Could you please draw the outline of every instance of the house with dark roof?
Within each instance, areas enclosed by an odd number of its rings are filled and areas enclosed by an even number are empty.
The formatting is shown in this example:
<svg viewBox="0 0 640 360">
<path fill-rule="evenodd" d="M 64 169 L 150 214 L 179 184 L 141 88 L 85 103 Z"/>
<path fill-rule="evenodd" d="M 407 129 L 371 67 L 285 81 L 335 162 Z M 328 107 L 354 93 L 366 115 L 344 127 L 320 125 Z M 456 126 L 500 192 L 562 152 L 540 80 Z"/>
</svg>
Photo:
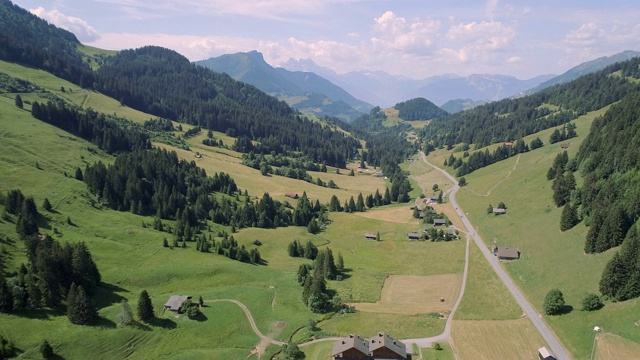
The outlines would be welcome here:
<svg viewBox="0 0 640 360">
<path fill-rule="evenodd" d="M 331 355 L 334 360 L 366 360 L 370 359 L 369 354 L 369 341 L 359 336 L 359 335 L 352 334 L 347 337 L 337 341 L 333 345 Z"/>
<path fill-rule="evenodd" d="M 499 259 L 504 260 L 512 260 L 519 259 L 520 253 L 518 249 L 518 248 L 506 246 L 506 247 L 501 246 L 497 246 L 496 249 L 496 254 Z"/>
<path fill-rule="evenodd" d="M 298 199 L 299 197 L 300 196 L 296 193 L 285 193 L 285 197 L 288 197 L 294 199 Z"/>
<path fill-rule="evenodd" d="M 433 225 L 436 226 L 446 226 L 447 222 L 445 219 L 433 219 Z"/>
<path fill-rule="evenodd" d="M 392 337 L 385 333 L 378 333 L 377 335 L 370 339 L 369 346 L 369 353 L 373 359 L 380 359 L 407 360 L 407 354 L 406 345 L 400 341 L 392 338 Z"/>
<path fill-rule="evenodd" d="M 407 234 L 409 240 L 414 241 L 419 240 L 420 238 L 420 234 L 416 232 L 411 232 Z"/>
<path fill-rule="evenodd" d="M 164 308 L 177 313 L 181 313 L 183 304 L 186 300 L 188 300 L 192 299 L 192 296 L 188 295 L 171 295 L 168 301 L 164 304 Z"/>
</svg>

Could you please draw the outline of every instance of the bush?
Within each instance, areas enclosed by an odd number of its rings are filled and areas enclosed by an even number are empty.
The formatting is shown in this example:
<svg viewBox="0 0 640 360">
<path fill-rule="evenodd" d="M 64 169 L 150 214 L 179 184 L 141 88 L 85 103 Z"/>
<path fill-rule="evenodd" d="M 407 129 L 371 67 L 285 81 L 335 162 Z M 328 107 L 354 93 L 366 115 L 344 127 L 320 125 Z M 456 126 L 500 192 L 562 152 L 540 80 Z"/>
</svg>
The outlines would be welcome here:
<svg viewBox="0 0 640 360">
<path fill-rule="evenodd" d="M 586 293 L 582 301 L 582 310 L 587 311 L 592 311 L 600 309 L 603 305 L 601 298 L 597 295 L 592 293 Z"/>
<path fill-rule="evenodd" d="M 543 307 L 545 314 L 550 315 L 559 315 L 564 311 L 565 303 L 563 296 L 563 294 L 560 290 L 556 289 L 551 289 L 544 299 Z"/>
<path fill-rule="evenodd" d="M 41 356 L 45 359 L 51 358 L 54 354 L 52 346 L 50 345 L 46 339 L 45 339 L 40 346 L 39 351 L 40 349 Z"/>
</svg>

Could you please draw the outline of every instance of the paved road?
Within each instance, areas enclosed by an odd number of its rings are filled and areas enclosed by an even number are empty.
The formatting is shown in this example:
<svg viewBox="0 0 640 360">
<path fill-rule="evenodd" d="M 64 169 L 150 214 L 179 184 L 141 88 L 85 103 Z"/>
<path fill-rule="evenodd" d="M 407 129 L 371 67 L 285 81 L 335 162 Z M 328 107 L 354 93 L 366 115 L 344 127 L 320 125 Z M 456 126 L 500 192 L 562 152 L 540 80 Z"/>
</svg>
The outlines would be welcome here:
<svg viewBox="0 0 640 360">
<path fill-rule="evenodd" d="M 442 169 L 428 162 L 425 154 L 421 152 L 421 156 L 424 162 L 441 172 L 451 180 L 454 185 L 449 191 L 449 200 L 454 207 L 456 212 L 468 230 L 471 237 L 476 243 L 497 274 L 525 313 L 531 320 L 548 345 L 551 351 L 558 360 L 571 360 L 570 356 L 556 337 L 533 307 L 500 264 L 498 259 L 489 250 L 475 230 L 460 208 L 455 199 L 455 194 L 460 188 L 455 178 Z"/>
</svg>

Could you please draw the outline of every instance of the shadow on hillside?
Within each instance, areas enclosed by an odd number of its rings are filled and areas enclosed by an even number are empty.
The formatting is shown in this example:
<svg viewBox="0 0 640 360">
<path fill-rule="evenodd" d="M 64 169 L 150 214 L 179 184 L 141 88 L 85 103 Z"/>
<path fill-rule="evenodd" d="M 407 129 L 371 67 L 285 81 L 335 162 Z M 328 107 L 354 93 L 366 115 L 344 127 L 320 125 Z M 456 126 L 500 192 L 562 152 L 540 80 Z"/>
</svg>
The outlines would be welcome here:
<svg viewBox="0 0 640 360">
<path fill-rule="evenodd" d="M 65 358 L 57 354 L 53 354 L 53 355 L 47 358 L 47 359 L 60 360 L 64 360 Z"/>
<path fill-rule="evenodd" d="M 39 229 L 43 229 L 51 231 L 52 229 L 50 225 L 49 225 L 52 219 L 50 217 L 40 213 L 39 212 L 36 220 Z"/>
<path fill-rule="evenodd" d="M 120 302 L 126 298 L 117 293 L 126 293 L 129 291 L 116 285 L 111 284 L 107 283 L 102 283 L 96 290 L 95 294 L 93 297 L 96 307 L 100 309 L 101 308 L 107 307 Z"/>
<path fill-rule="evenodd" d="M 208 318 L 204 313 L 200 312 L 199 312 L 197 316 L 189 319 L 194 320 L 199 322 L 202 322 L 208 320 Z"/>
<path fill-rule="evenodd" d="M 113 321 L 109 319 L 103 317 L 99 317 L 95 324 L 91 325 L 95 327 L 96 327 L 112 329 L 117 328 L 117 324 Z"/>
<path fill-rule="evenodd" d="M 22 317 L 30 319 L 45 320 L 50 321 L 51 317 L 60 316 L 66 314 L 66 307 L 61 307 L 53 309 L 32 309 L 18 310 L 14 310 L 13 314 L 19 317 Z"/>
<path fill-rule="evenodd" d="M 151 331 L 152 329 L 151 327 L 146 324 L 143 323 L 138 321 L 134 321 L 130 326 L 143 331 Z"/>
<path fill-rule="evenodd" d="M 155 318 L 151 323 L 152 326 L 160 327 L 166 329 L 175 329 L 177 326 L 176 322 L 170 319 L 166 318 Z"/>
<path fill-rule="evenodd" d="M 338 275 L 342 276 L 342 280 L 344 280 L 348 279 L 352 277 L 353 276 L 349 274 L 353 271 L 353 270 L 349 268 L 343 268 L 343 270 L 339 271 Z"/>
</svg>

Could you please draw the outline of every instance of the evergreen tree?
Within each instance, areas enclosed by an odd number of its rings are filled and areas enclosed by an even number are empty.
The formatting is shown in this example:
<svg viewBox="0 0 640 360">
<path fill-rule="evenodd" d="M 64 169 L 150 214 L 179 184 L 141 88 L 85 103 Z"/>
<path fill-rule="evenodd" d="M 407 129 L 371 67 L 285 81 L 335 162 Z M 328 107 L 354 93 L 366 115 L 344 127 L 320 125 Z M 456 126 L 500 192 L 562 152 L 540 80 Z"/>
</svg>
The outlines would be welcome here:
<svg viewBox="0 0 640 360">
<path fill-rule="evenodd" d="M 562 212 L 561 219 L 560 227 L 561 231 L 565 231 L 570 229 L 577 225 L 579 221 L 576 207 L 571 204 L 572 203 L 567 203 L 564 207 Z"/>
<path fill-rule="evenodd" d="M 306 281 L 307 277 L 309 277 L 309 266 L 306 264 L 301 264 L 299 267 L 297 274 L 297 280 L 299 285 L 304 285 Z"/>
<path fill-rule="evenodd" d="M 43 359 L 49 359 L 49 358 L 53 357 L 54 353 L 53 348 L 45 338 L 41 344 L 39 348 L 40 353 Z"/>
<path fill-rule="evenodd" d="M 48 198 L 45 198 L 43 202 L 43 209 L 47 211 L 51 211 L 52 210 L 52 206 Z"/>
<path fill-rule="evenodd" d="M 14 302 L 13 295 L 5 279 L 0 276 L 0 312 L 5 313 L 9 313 L 13 311 L 14 306 Z"/>
<path fill-rule="evenodd" d="M 329 205 L 329 211 L 333 212 L 337 212 L 342 211 L 342 206 L 341 208 L 339 200 L 336 195 L 332 195 Z"/>
<path fill-rule="evenodd" d="M 324 269 L 324 277 L 327 279 L 331 280 L 335 280 L 338 272 L 336 267 L 335 262 L 332 251 L 329 247 L 325 250 L 324 263 L 323 267 Z"/>
<path fill-rule="evenodd" d="M 362 193 L 359 193 L 358 197 L 357 198 L 356 210 L 360 212 L 362 212 L 366 211 L 365 207 L 364 200 Z"/>
<path fill-rule="evenodd" d="M 18 94 L 15 99 L 15 106 L 21 109 L 23 109 L 23 102 L 21 96 Z"/>
<path fill-rule="evenodd" d="M 348 203 L 349 211 L 349 212 L 353 212 L 357 211 L 357 207 L 353 197 L 352 195 L 349 200 L 349 205 Z"/>
<path fill-rule="evenodd" d="M 391 195 L 388 187 L 387 189 L 386 187 L 385 192 L 383 198 L 383 205 L 387 205 L 391 204 Z"/>
<path fill-rule="evenodd" d="M 140 294 L 137 307 L 138 317 L 141 321 L 145 323 L 149 323 L 153 320 L 155 316 L 154 314 L 152 302 L 150 297 L 146 290 L 143 290 Z"/>
<path fill-rule="evenodd" d="M 308 232 L 315 235 L 316 234 L 320 232 L 320 227 L 317 220 L 315 219 L 311 219 L 307 227 Z"/>
<path fill-rule="evenodd" d="M 338 252 L 336 263 L 336 269 L 341 272 L 342 271 L 344 270 L 344 261 L 342 256 L 340 252 Z"/>
<path fill-rule="evenodd" d="M 118 316 L 118 319 L 121 325 L 128 325 L 132 323 L 133 321 L 133 316 L 132 311 L 127 301 L 123 299 L 121 302 L 121 306 L 122 308 Z"/>
<path fill-rule="evenodd" d="M 97 311 L 91 300 L 87 295 L 82 286 L 77 286 L 74 282 L 71 286 L 67 299 L 67 314 L 70 321 L 75 324 L 80 325 L 88 325 L 94 322 L 97 317 Z"/>
</svg>

